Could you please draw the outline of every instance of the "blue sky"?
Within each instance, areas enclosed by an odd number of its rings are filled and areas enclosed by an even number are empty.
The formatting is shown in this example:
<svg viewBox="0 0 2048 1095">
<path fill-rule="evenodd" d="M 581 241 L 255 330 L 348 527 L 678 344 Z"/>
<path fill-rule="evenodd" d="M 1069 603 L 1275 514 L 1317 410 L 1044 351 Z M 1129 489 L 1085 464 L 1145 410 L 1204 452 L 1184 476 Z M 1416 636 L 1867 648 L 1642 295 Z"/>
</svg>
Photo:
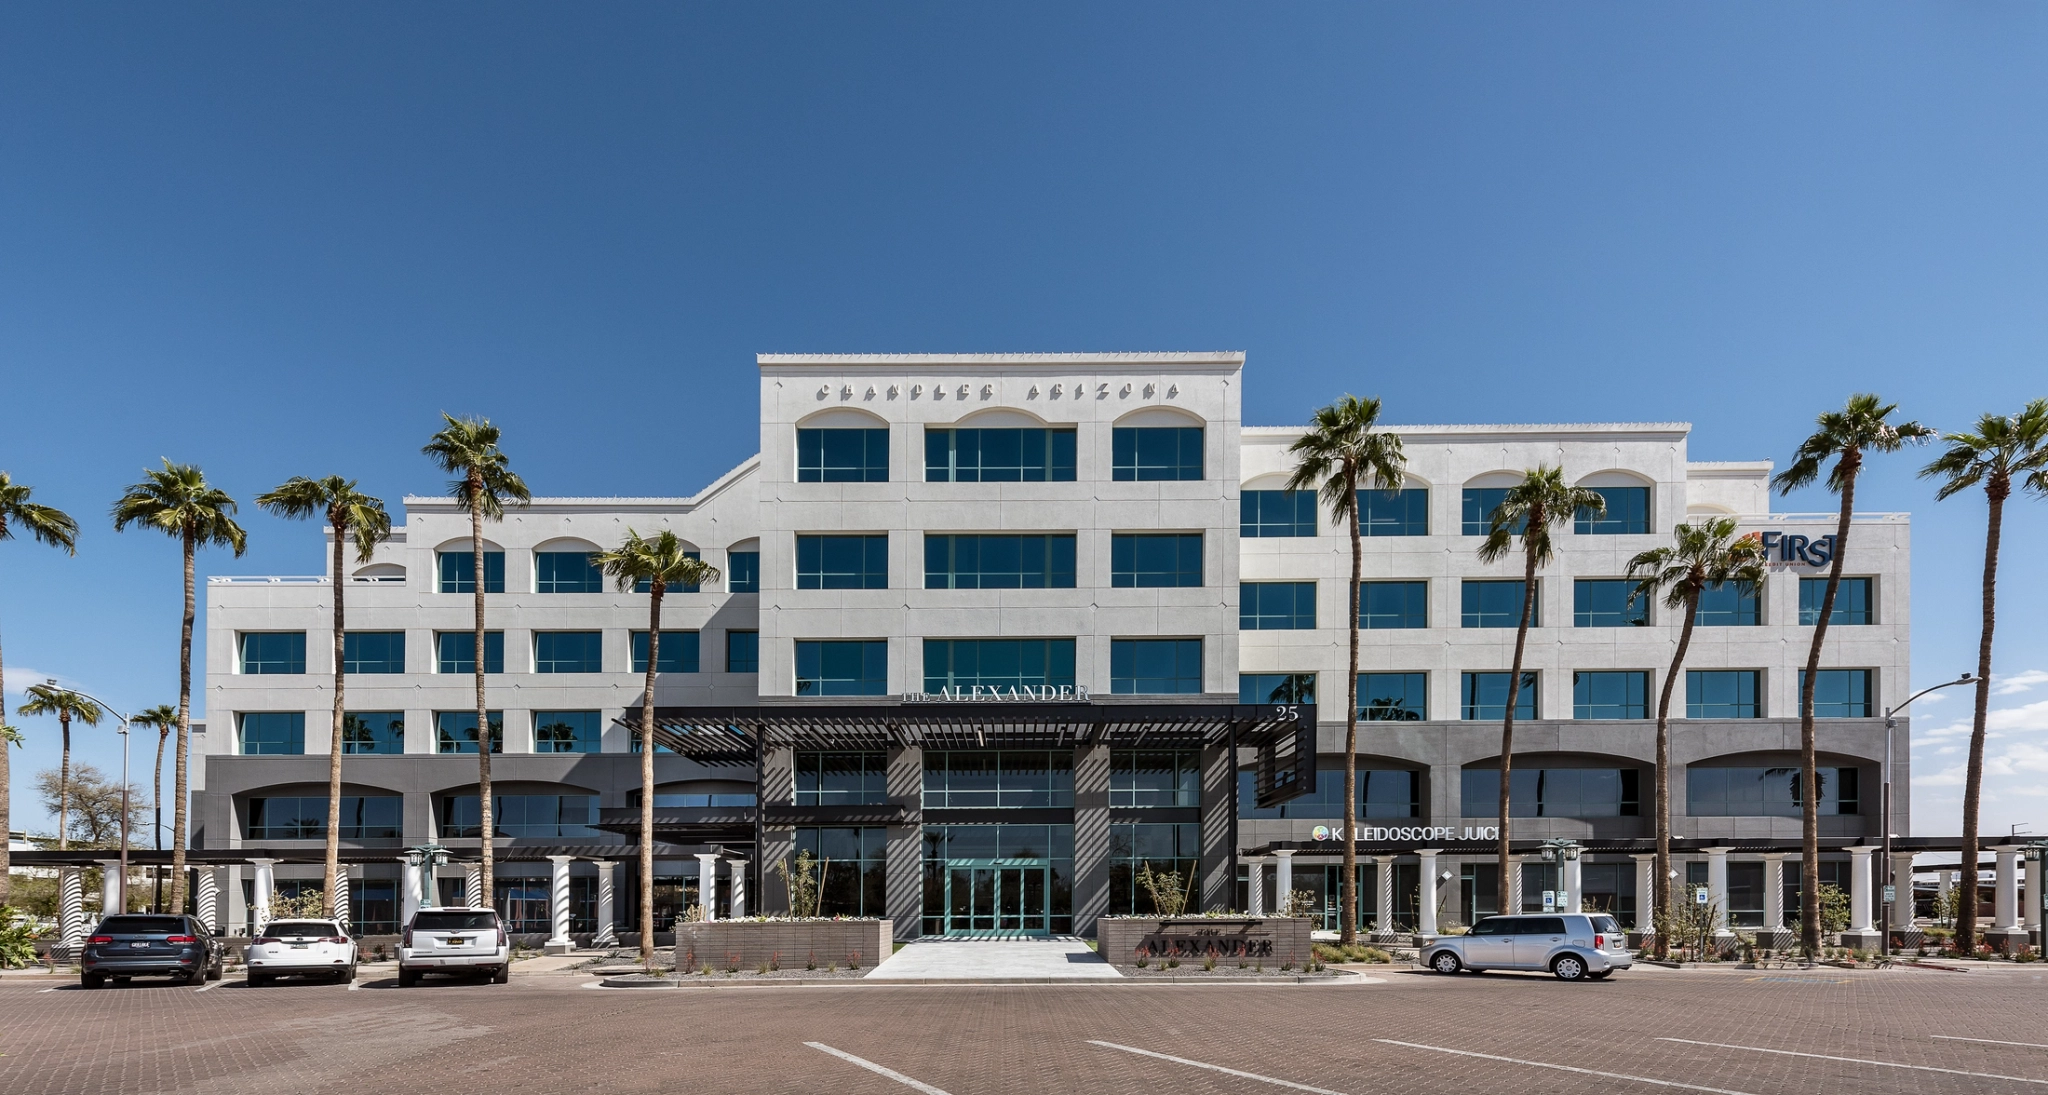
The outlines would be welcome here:
<svg viewBox="0 0 2048 1095">
<path fill-rule="evenodd" d="M 21 3 L 0 7 L 0 371 L 9 399 L 0 464 L 85 525 L 76 560 L 21 540 L 0 545 L 0 614 L 10 691 L 49 675 L 135 707 L 175 700 L 179 560 L 169 539 L 110 530 L 106 506 L 159 455 L 197 464 L 244 501 L 294 474 L 346 473 L 389 500 L 442 487 L 418 449 L 442 410 L 491 416 L 534 489 L 562 495 L 690 493 L 754 450 L 755 352 L 1244 349 L 1247 422 L 1288 425 L 1343 391 L 1382 396 L 1393 422 L 1691 420 L 1694 459 L 1785 459 L 1817 412 L 1872 389 L 1943 429 L 2048 393 L 2048 65 L 2048 9 L 2020 4 L 1414 5 L 137 5 Z M 2011 507 L 1987 831 L 2048 822 L 2048 640 L 2029 622 L 2048 609 L 2037 566 L 2048 502 Z M 1976 498 L 1933 504 L 1915 455 L 1876 461 L 1860 495 L 1866 509 L 1915 512 L 1914 645 L 1922 684 L 1973 665 L 1983 506 Z M 1917 721 L 1916 828 L 1954 832 L 1968 700 L 1957 693 Z M 317 532 L 248 511 L 249 556 L 203 555 L 201 573 L 317 573 Z M 14 756 L 16 820 L 36 825 L 27 779 L 55 759 L 55 723 L 19 719 L 32 741 Z M 117 768 L 109 733 L 84 730 L 80 758 Z M 1811 492 L 1786 508 L 1832 508 Z"/>
</svg>

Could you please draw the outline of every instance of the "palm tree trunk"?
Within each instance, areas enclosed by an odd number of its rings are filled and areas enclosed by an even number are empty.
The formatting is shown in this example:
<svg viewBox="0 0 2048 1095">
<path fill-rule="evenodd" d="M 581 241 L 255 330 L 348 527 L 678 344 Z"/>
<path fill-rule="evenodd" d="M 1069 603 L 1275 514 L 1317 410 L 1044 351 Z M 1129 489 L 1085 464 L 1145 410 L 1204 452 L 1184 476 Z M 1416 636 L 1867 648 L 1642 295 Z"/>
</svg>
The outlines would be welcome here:
<svg viewBox="0 0 2048 1095">
<path fill-rule="evenodd" d="M 1825 593 L 1811 643 L 1800 696 L 1801 724 L 1802 868 L 1801 903 L 1801 945 L 1808 955 L 1817 953 L 1820 946 L 1818 808 L 1816 738 L 1814 716 L 1814 694 L 1821 655 L 1840 580 L 1851 521 L 1856 477 L 1860 467 L 1860 452 L 1853 449 L 1843 453 L 1837 465 L 1843 480 L 1837 531 Z"/>
<path fill-rule="evenodd" d="M 1678 645 L 1660 693 L 1656 730 L 1654 784 L 1656 852 L 1654 866 L 1652 909 L 1669 919 L 1675 914 L 1671 881 L 1670 737 L 1669 722 L 1671 704 L 1693 633 L 1700 590 L 1696 583 L 1689 594 Z M 1668 957 L 1670 941 L 1663 925 L 1638 925 L 1655 930 L 1655 945 L 1659 954 Z"/>
<path fill-rule="evenodd" d="M 1501 913 L 1520 913 L 1521 893 L 1508 894 L 1511 862 L 1511 764 L 1514 722 L 1518 705 L 1527 636 L 1535 601 L 1537 556 L 1532 542 L 1525 550 L 1524 596 L 1519 619 L 1501 740 L 1499 802 L 1499 843 L 1497 857 L 1497 904 Z M 1528 529 L 1541 529 L 1546 518 L 1540 509 L 1533 509 L 1528 516 Z M 1433 879 L 1426 884 L 1433 888 Z"/>
<path fill-rule="evenodd" d="M 640 897 L 639 942 L 642 964 L 651 972 L 653 955 L 654 815 L 655 789 L 654 741 L 652 731 L 660 626 L 660 611 L 664 588 L 658 580 L 650 583 L 650 609 L 647 665 L 640 720 L 640 762 L 641 800 L 638 867 Z M 700 901 L 705 900 L 706 887 L 700 879 Z"/>
<path fill-rule="evenodd" d="M 195 593 L 195 566 L 196 544 L 193 531 L 187 526 L 182 535 L 184 596 L 180 653 L 180 678 L 177 739 L 174 756 L 173 846 L 171 912 L 183 913 L 186 901 L 186 854 L 188 817 L 187 802 L 189 780 L 188 767 L 190 720 L 192 637 L 196 612 Z"/>
<path fill-rule="evenodd" d="M 485 552 L 482 531 L 483 516 L 479 498 L 482 488 L 481 477 L 472 471 L 468 484 L 472 526 L 473 560 L 474 622 L 473 646 L 479 764 L 480 850 L 481 905 L 495 908 L 494 875 L 494 827 L 491 766 L 491 739 L 488 717 L 485 686 L 486 654 Z"/>
<path fill-rule="evenodd" d="M 1349 671 L 1347 675 L 1346 739 L 1344 783 L 1343 837 L 1340 941 L 1347 946 L 1356 942 L 1359 905 L 1356 838 L 1357 824 L 1357 744 L 1359 713 L 1358 678 L 1360 638 L 1359 607 L 1359 586 L 1362 574 L 1362 540 L 1358 524 L 1359 519 L 1355 473 L 1347 471 L 1347 490 L 1351 500 L 1349 537 L 1351 550 L 1351 572 L 1348 625 L 1349 637 Z M 1378 911 L 1382 930 L 1388 929 L 1389 908 Z M 1290 895 L 1278 894 L 1283 910 Z"/>
<path fill-rule="evenodd" d="M 331 521 L 334 535 L 332 566 L 332 646 L 334 683 L 324 862 L 324 891 L 327 917 L 337 918 L 345 914 L 348 907 L 347 896 L 336 894 L 344 726 L 345 720 L 345 605 L 344 542 L 346 528 L 340 519 Z"/>
<path fill-rule="evenodd" d="M 1982 611 L 1973 715 L 1973 727 L 1967 767 L 1965 797 L 1963 806 L 1961 902 L 1956 921 L 1955 938 L 1959 954 L 1967 958 L 1975 953 L 1978 890 L 1979 820 L 1984 753 L 1986 744 L 1995 621 L 1995 588 L 2002 527 L 2002 509 L 2010 486 L 2004 474 L 1996 474 L 1986 486 L 1988 506 L 1986 547 L 1982 583 Z"/>
<path fill-rule="evenodd" d="M 155 849 L 161 852 L 163 844 L 161 791 L 163 758 L 168 728 L 159 726 L 159 740 L 156 751 L 153 781 L 152 799 L 154 812 L 153 836 Z M 154 911 L 163 913 L 163 867 L 160 863 L 152 869 L 155 883 L 152 906 Z"/>
<path fill-rule="evenodd" d="M 10 750 L 12 746 L 7 734 L 0 730 L 0 906 L 6 906 L 10 900 L 11 859 L 4 836 L 10 831 L 11 814 L 10 783 Z M 4 675 L 4 663 L 0 663 L 0 727 L 6 727 Z"/>
<path fill-rule="evenodd" d="M 62 744 L 59 790 L 60 794 L 58 816 L 59 823 L 58 842 L 59 850 L 68 850 L 68 807 L 69 799 L 68 786 L 71 748 L 70 733 L 70 712 L 67 708 L 59 710 Z"/>
</svg>

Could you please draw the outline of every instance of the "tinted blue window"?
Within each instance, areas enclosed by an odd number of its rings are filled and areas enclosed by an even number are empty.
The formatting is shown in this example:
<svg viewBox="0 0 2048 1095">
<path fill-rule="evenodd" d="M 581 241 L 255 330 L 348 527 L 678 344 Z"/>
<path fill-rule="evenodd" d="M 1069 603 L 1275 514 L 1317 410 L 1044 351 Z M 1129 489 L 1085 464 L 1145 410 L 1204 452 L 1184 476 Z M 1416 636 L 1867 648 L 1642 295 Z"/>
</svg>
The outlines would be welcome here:
<svg viewBox="0 0 2048 1095">
<path fill-rule="evenodd" d="M 1113 639 L 1111 651 L 1112 694 L 1178 694 L 1202 692 L 1202 641 L 1198 639 Z"/>
<path fill-rule="evenodd" d="M 1461 583 L 1462 609 L 1462 626 L 1466 628 L 1518 628 L 1522 614 L 1525 585 L 1522 580 L 1467 580 Z M 1530 627 L 1541 626 L 1540 578 L 1539 595 L 1530 606 Z"/>
<path fill-rule="evenodd" d="M 1464 488 L 1462 495 L 1462 534 L 1470 536 L 1490 535 L 1493 512 L 1504 502 L 1510 488 Z M 1516 520 L 1510 527 L 1512 533 L 1520 535 L 1526 527 L 1526 518 Z"/>
<path fill-rule="evenodd" d="M 329 798 L 320 796 L 250 798 L 245 838 L 258 840 L 316 840 L 325 838 Z M 395 839 L 401 835 L 402 798 L 398 796 L 344 796 L 340 801 L 339 839 Z"/>
<path fill-rule="evenodd" d="M 800 806 L 875 805 L 888 803 L 886 752 L 857 752 L 853 753 L 795 753 L 795 804 Z"/>
<path fill-rule="evenodd" d="M 1113 464 L 1113 480 L 1120 481 L 1199 480 L 1203 478 L 1203 427 L 1117 427 L 1112 430 Z"/>
<path fill-rule="evenodd" d="M 798 458 L 797 481 L 803 482 L 888 482 L 888 432 L 886 428 L 868 429 L 822 428 L 798 430 Z"/>
<path fill-rule="evenodd" d="M 1841 578 L 1829 626 L 1854 625 L 1869 625 L 1874 623 L 1872 588 L 1872 578 Z M 1799 625 L 1806 626 L 1817 625 L 1825 596 L 1826 578 L 1801 577 L 1799 584 Z"/>
<path fill-rule="evenodd" d="M 1635 769 L 1514 769 L 1510 778 L 1510 812 L 1513 817 L 1557 817 L 1586 818 L 1640 815 L 1639 771 Z M 1462 774 L 1462 815 L 1466 817 L 1495 817 L 1499 808 L 1500 779 L 1498 769 L 1465 769 Z"/>
<path fill-rule="evenodd" d="M 304 753 L 304 712 L 248 712 L 237 715 L 240 738 L 240 750 L 243 755 L 300 755 Z"/>
<path fill-rule="evenodd" d="M 473 711 L 435 712 L 437 752 L 446 754 L 455 753 L 478 753 L 477 714 Z M 488 715 L 491 746 L 491 753 L 503 753 L 503 716 L 501 711 L 489 711 Z"/>
<path fill-rule="evenodd" d="M 1594 489 L 1605 502 L 1603 515 L 1594 518 L 1590 510 L 1582 508 L 1575 515 L 1575 533 L 1597 535 L 1645 534 L 1650 532 L 1650 490 L 1645 487 L 1599 487 Z"/>
<path fill-rule="evenodd" d="M 924 752 L 923 805 L 927 808 L 1071 808 L 1073 804 L 1073 751 L 1022 750 L 955 752 L 928 750 Z M 1038 858 L 1046 855 L 1045 829 L 1039 828 L 1034 839 L 1018 846 L 1005 839 L 986 851 L 985 858 L 1014 854 Z M 961 854 L 961 842 L 955 837 L 953 854 Z"/>
<path fill-rule="evenodd" d="M 1427 628 L 1427 581 L 1364 581 L 1359 586 L 1359 624 L 1362 629 L 1408 629 Z"/>
<path fill-rule="evenodd" d="M 887 535 L 798 535 L 797 540 L 797 589 L 884 589 L 888 587 Z"/>
<path fill-rule="evenodd" d="M 1277 806 L 1262 808 L 1256 805 L 1255 773 L 1243 769 L 1238 774 L 1238 813 L 1240 818 L 1341 819 L 1343 815 L 1343 770 L 1339 767 L 1318 769 L 1314 789 L 1306 794 Z M 1358 817 L 1375 819 L 1421 817 L 1421 773 L 1404 770 L 1380 770 L 1358 769 L 1356 783 L 1360 802 Z"/>
<path fill-rule="evenodd" d="M 1705 587 L 1701 592 L 1696 617 L 1696 626 L 1757 626 L 1761 623 L 1760 598 L 1756 588 L 1744 589 L 1735 582 Z"/>
<path fill-rule="evenodd" d="M 695 631 L 664 629 L 660 636 L 658 673 L 699 673 L 699 633 Z M 631 634 L 632 672 L 644 674 L 647 668 L 648 632 L 636 631 Z"/>
<path fill-rule="evenodd" d="M 1867 718 L 1873 715 L 1871 671 L 1860 669 L 1824 669 L 1819 671 L 1814 688 L 1814 717 L 1839 718 Z M 1806 679 L 1803 669 L 1800 674 L 1800 687 L 1804 690 Z"/>
<path fill-rule="evenodd" d="M 533 717 L 535 753 L 597 753 L 601 751 L 601 728 L 600 713 L 596 711 L 535 711 Z"/>
<path fill-rule="evenodd" d="M 1430 492 L 1425 488 L 1406 488 L 1393 492 L 1362 488 L 1358 496 L 1360 533 L 1365 536 L 1425 536 L 1429 534 L 1428 506 Z"/>
<path fill-rule="evenodd" d="M 700 586 L 695 583 L 687 583 L 679 585 L 671 585 L 665 586 L 664 593 L 696 593 L 700 591 Z M 637 593 L 651 593 L 651 580 L 643 578 L 636 581 L 632 590 Z M 686 558 L 693 559 L 701 559 L 701 552 L 692 550 L 683 553 Z"/>
<path fill-rule="evenodd" d="M 887 694 L 887 642 L 882 640 L 799 641 L 795 644 L 796 694 L 802 696 L 863 696 Z"/>
<path fill-rule="evenodd" d="M 544 674 L 559 673 L 602 673 L 601 632 L 590 631 L 569 632 L 534 632 L 535 672 Z"/>
<path fill-rule="evenodd" d="M 402 712 L 347 712 L 344 717 L 343 750 L 344 754 L 402 754 L 404 750 L 404 717 Z"/>
<path fill-rule="evenodd" d="M 1687 815 L 1692 816 L 1760 816 L 1801 817 L 1801 770 L 1797 767 L 1687 767 Z M 1819 815 L 1854 815 L 1859 813 L 1857 768 L 1820 767 L 1816 772 L 1820 790 Z"/>
<path fill-rule="evenodd" d="M 1688 670 L 1686 674 L 1686 717 L 1692 719 L 1754 719 L 1762 716 L 1759 700 L 1760 672 L 1752 670 Z"/>
<path fill-rule="evenodd" d="M 535 552 L 536 591 L 542 593 L 595 593 L 603 591 L 603 574 L 591 561 L 591 553 L 580 551 L 564 552 Z"/>
<path fill-rule="evenodd" d="M 405 633 L 401 631 L 381 632 L 351 632 L 344 634 L 344 671 L 349 674 L 395 674 L 404 672 Z"/>
<path fill-rule="evenodd" d="M 1313 537 L 1319 532 L 1315 493 L 1310 491 L 1249 490 L 1240 494 L 1241 536 L 1248 538 L 1293 537 Z"/>
<path fill-rule="evenodd" d="M 930 428 L 926 429 L 926 480 L 930 482 L 977 482 L 1074 481 L 1076 477 L 1076 430 L 1035 428 L 952 429 Z"/>
<path fill-rule="evenodd" d="M 1198 587 L 1202 585 L 1202 534 L 1112 534 L 1112 586 L 1144 588 L 1167 587 Z"/>
<path fill-rule="evenodd" d="M 1198 751 L 1190 750 L 1114 750 L 1111 755 L 1110 808 L 1158 808 L 1199 806 L 1200 764 Z"/>
<path fill-rule="evenodd" d="M 978 686 L 1037 688 L 1075 685 L 1075 640 L 1070 638 L 1034 639 L 924 640 L 924 691 L 932 695 L 946 689 L 959 690 Z"/>
<path fill-rule="evenodd" d="M 1420 721 L 1428 718 L 1427 673 L 1372 672 L 1358 674 L 1359 718 L 1366 721 Z"/>
<path fill-rule="evenodd" d="M 1498 720 L 1506 717 L 1508 694 L 1512 676 L 1508 671 L 1494 672 L 1468 672 L 1461 675 L 1462 708 L 1461 717 L 1467 720 Z M 1524 671 L 1516 700 L 1516 718 L 1533 719 L 1538 717 L 1537 672 Z"/>
<path fill-rule="evenodd" d="M 925 538 L 925 589 L 1074 588 L 1076 583 L 1076 538 L 1073 534 L 975 535 L 953 534 L 927 534 Z"/>
<path fill-rule="evenodd" d="M 493 836 L 516 838 L 599 837 L 600 833 L 594 826 L 597 819 L 597 797 L 586 795 L 493 795 Z M 481 833 L 481 816 L 479 795 L 448 795 L 442 800 L 441 837 L 479 837 Z M 539 897 L 545 900 L 546 888 L 543 884 L 539 889 Z"/>
<path fill-rule="evenodd" d="M 757 673 L 759 669 L 759 635 L 757 631 L 726 631 L 726 671 L 734 673 Z"/>
<path fill-rule="evenodd" d="M 1577 579 L 1574 583 L 1574 627 L 1612 627 L 1647 626 L 1648 598 L 1637 598 L 1631 604 L 1631 595 L 1637 583 L 1623 579 Z"/>
<path fill-rule="evenodd" d="M 474 593 L 474 557 L 470 550 L 437 552 L 438 590 L 442 593 Z M 504 553 L 500 551 L 486 551 L 484 555 L 485 593 L 503 593 L 505 577 Z"/>
<path fill-rule="evenodd" d="M 474 632 L 436 632 L 437 673 L 474 674 Z M 500 674 L 504 672 L 504 653 L 503 632 L 488 630 L 485 634 L 485 674 Z"/>
<path fill-rule="evenodd" d="M 760 552 L 756 551 L 746 552 L 729 552 L 728 557 L 727 588 L 730 593 L 759 593 Z"/>
<path fill-rule="evenodd" d="M 1312 582 L 1247 582 L 1240 585 L 1241 607 L 1240 626 L 1242 630 L 1313 630 L 1316 626 L 1316 583 Z"/>
<path fill-rule="evenodd" d="M 1239 702 L 1245 704 L 1315 704 L 1316 673 L 1277 674 L 1271 673 L 1240 673 Z"/>
<path fill-rule="evenodd" d="M 305 670 L 305 634 L 301 632 L 245 632 L 240 634 L 241 672 L 245 674 L 270 675 L 275 674 L 303 674 Z"/>
<path fill-rule="evenodd" d="M 1574 719 L 1642 719 L 1648 717 L 1647 698 L 1649 674 L 1642 671 L 1579 671 L 1574 673 Z"/>
</svg>

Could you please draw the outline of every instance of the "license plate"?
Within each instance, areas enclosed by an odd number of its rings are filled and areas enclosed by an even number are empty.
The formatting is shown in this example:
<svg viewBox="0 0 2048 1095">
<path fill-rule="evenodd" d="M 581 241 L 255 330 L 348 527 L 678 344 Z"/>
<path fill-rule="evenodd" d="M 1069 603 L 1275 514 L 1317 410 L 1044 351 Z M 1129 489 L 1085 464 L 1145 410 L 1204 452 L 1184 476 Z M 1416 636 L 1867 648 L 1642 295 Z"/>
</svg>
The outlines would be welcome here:
<svg viewBox="0 0 2048 1095">
<path fill-rule="evenodd" d="M 466 945 L 470 941 L 465 937 L 450 937 L 445 940 L 446 944 L 452 946 L 459 946 Z"/>
<path fill-rule="evenodd" d="M 148 948 L 151 944 L 146 941 L 136 941 L 129 944 L 130 948 L 143 949 Z"/>
<path fill-rule="evenodd" d="M 291 949 L 308 949 L 310 944 L 301 943 L 290 944 Z"/>
</svg>

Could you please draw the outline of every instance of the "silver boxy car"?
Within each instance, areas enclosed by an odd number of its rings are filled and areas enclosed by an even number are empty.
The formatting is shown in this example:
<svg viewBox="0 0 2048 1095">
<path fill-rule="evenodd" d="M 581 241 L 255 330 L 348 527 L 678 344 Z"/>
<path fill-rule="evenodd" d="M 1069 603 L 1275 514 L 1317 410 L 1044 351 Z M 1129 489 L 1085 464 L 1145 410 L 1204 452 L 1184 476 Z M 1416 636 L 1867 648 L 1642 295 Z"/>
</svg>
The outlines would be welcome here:
<svg viewBox="0 0 2048 1095">
<path fill-rule="evenodd" d="M 1626 937 L 1615 918 L 1607 914 L 1567 913 L 1485 917 L 1467 935 L 1437 937 L 1419 952 L 1422 964 L 1438 973 L 1453 974 L 1463 970 L 1547 970 L 1561 980 L 1602 979 L 1633 964 L 1626 946 Z"/>
</svg>

